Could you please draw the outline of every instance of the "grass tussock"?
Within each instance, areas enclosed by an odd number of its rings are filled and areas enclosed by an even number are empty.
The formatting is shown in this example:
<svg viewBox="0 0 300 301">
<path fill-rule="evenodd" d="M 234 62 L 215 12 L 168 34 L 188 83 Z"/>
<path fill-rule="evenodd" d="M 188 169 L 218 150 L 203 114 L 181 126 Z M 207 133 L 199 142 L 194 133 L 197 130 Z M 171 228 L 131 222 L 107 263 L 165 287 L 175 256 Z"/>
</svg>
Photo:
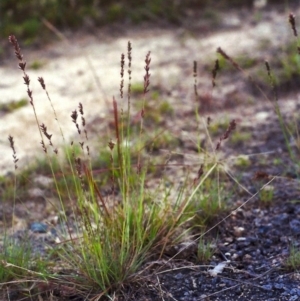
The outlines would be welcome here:
<svg viewBox="0 0 300 301">
<path fill-rule="evenodd" d="M 132 44 L 128 42 L 126 55 L 122 53 L 120 62 L 121 70 L 119 97 L 128 108 L 120 107 L 120 103 L 113 97 L 110 120 L 114 130 L 108 138 L 100 159 L 96 163 L 101 170 L 102 181 L 94 169 L 84 105 L 81 103 L 69 114 L 77 132 L 73 142 L 66 141 L 43 78 L 38 78 L 41 88 L 45 91 L 52 109 L 52 113 L 65 143 L 63 150 L 55 144 L 47 127 L 39 118 L 35 109 L 35 103 L 26 64 L 17 39 L 12 34 L 8 39 L 13 47 L 23 78 L 29 100 L 40 136 L 41 149 L 45 155 L 45 160 L 39 165 L 40 171 L 51 176 L 53 193 L 58 201 L 54 207 L 58 212 L 58 223 L 64 226 L 56 247 L 44 257 L 39 257 L 31 248 L 30 243 L 22 245 L 16 240 L 11 240 L 8 232 L 4 234 L 3 251 L 0 256 L 0 283 L 8 291 L 17 285 L 19 290 L 32 297 L 49 296 L 54 292 L 61 297 L 81 296 L 96 300 L 107 298 L 114 300 L 115 295 L 121 295 L 125 284 L 142 282 L 149 273 L 146 263 L 166 259 L 171 260 L 193 244 L 197 248 L 193 254 L 195 261 L 207 263 L 215 251 L 215 245 L 204 236 L 231 215 L 229 184 L 234 183 L 241 190 L 251 195 L 238 209 L 258 196 L 262 203 L 269 205 L 273 198 L 273 192 L 267 185 L 275 179 L 267 175 L 268 183 L 260 186 L 255 194 L 251 194 L 234 176 L 221 149 L 230 138 L 233 143 L 247 142 L 251 138 L 236 134 L 237 121 L 233 119 L 214 132 L 217 139 L 213 139 L 210 133 L 211 119 L 201 115 L 203 109 L 197 88 L 197 62 L 193 67 L 194 74 L 195 122 L 202 125 L 205 133 L 205 144 L 198 136 L 194 139 L 197 155 L 196 162 L 188 166 L 183 163 L 175 165 L 175 169 L 183 168 L 185 173 L 181 180 L 170 182 L 167 173 L 173 167 L 169 162 L 173 156 L 184 157 L 173 150 L 181 143 L 164 131 L 148 135 L 147 126 L 152 123 L 165 127 L 165 119 L 173 116 L 175 110 L 165 101 L 156 107 L 149 99 L 151 72 L 151 52 L 146 53 L 145 59 L 143 85 L 132 84 Z M 290 146 L 291 137 L 297 141 L 299 129 L 286 124 L 279 105 L 270 64 L 266 61 L 265 65 L 274 94 L 274 100 L 270 101 L 278 118 L 290 157 L 297 164 L 295 149 Z M 9 136 L 9 142 L 12 150 L 15 173 L 14 180 L 10 182 L 10 195 L 14 200 L 14 211 L 17 203 L 18 158 L 13 137 Z M 217 54 L 245 76 L 245 70 L 220 47 Z M 169 148 L 168 158 L 159 163 L 151 158 L 162 148 Z M 212 73 L 212 87 L 215 88 L 220 66 L 216 59 Z M 297 37 L 294 15 L 290 15 L 290 23 L 295 37 Z M 170 250 L 187 241 L 186 247 L 175 253 Z M 139 105 L 134 105 L 132 95 L 141 94 Z M 156 185 L 148 185 L 153 175 L 157 177 Z M 290 260 L 288 266 L 298 266 L 298 262 Z M 105 184 L 110 189 L 105 193 L 100 184 Z M 297 261 L 298 253 L 294 252 L 291 256 Z M 13 227 L 15 222 L 7 223 Z M 63 161 L 59 156 L 62 151 Z"/>
<path fill-rule="evenodd" d="M 114 135 L 107 144 L 109 150 L 106 164 L 110 193 L 108 197 L 104 197 L 94 175 L 89 147 L 89 142 L 83 106 L 80 102 L 77 109 L 72 112 L 71 117 L 78 134 L 78 141 L 69 145 L 65 152 L 67 165 L 63 165 L 57 156 L 59 152 L 46 125 L 40 121 L 35 109 L 35 104 L 30 84 L 30 80 L 19 44 L 13 35 L 9 39 L 13 46 L 26 87 L 29 100 L 41 139 L 41 148 L 45 154 L 49 169 L 60 204 L 60 220 L 67 225 L 64 230 L 66 239 L 61 242 L 55 253 L 63 265 L 62 271 L 68 268 L 77 272 L 71 280 L 77 292 L 84 294 L 88 291 L 100 296 L 109 296 L 112 292 L 119 291 L 123 284 L 138 279 L 137 273 L 145 263 L 152 259 L 161 259 L 168 248 L 181 242 L 187 235 L 191 234 L 196 220 L 195 212 L 202 210 L 213 212 L 207 200 L 197 203 L 197 195 L 206 181 L 217 168 L 218 162 L 213 162 L 207 171 L 199 170 L 197 177 L 190 186 L 187 177 L 174 200 L 169 200 L 171 188 L 166 190 L 162 189 L 163 181 L 159 183 L 157 188 L 149 190 L 146 183 L 150 168 L 150 161 L 144 150 L 152 152 L 166 145 L 166 137 L 158 135 L 145 139 L 144 129 L 147 113 L 151 119 L 151 108 L 147 103 L 150 81 L 151 52 L 147 53 L 145 59 L 145 72 L 142 93 L 142 101 L 132 123 L 132 94 L 133 87 L 131 81 L 132 47 L 129 41 L 127 51 L 127 92 L 124 87 L 125 55 L 121 55 L 121 69 L 120 98 L 127 98 L 127 110 L 120 110 L 117 100 L 113 99 L 112 108 Z M 49 289 L 53 286 L 60 285 L 63 280 L 55 274 L 56 268 L 48 268 L 44 275 L 52 279 L 44 289 Z M 24 267 L 23 262 L 13 262 L 6 255 L 2 262 L 2 272 L 9 267 L 19 267 L 20 271 L 29 271 L 31 267 Z M 216 145 L 215 152 L 220 149 L 222 141 L 228 138 L 236 126 L 233 120 Z M 60 126 L 43 78 L 37 78 L 42 88 L 46 93 L 53 110 L 53 114 L 58 126 Z M 16 171 L 18 158 L 15 150 L 13 137 L 9 137 Z M 214 214 L 224 207 L 219 197 L 214 203 Z M 211 249 L 202 243 L 198 245 L 206 249 L 201 256 L 200 248 L 198 258 L 207 257 Z M 157 114 L 170 112 L 169 105 L 162 103 Z M 67 208 L 72 211 L 73 223 L 72 229 L 68 224 Z M 138 148 L 129 147 L 134 140 Z M 4 283 L 9 280 L 3 278 Z M 23 277 L 22 273 L 17 277 Z M 68 285 L 65 290 L 69 291 Z M 64 140 L 62 129 L 61 134 Z"/>
</svg>

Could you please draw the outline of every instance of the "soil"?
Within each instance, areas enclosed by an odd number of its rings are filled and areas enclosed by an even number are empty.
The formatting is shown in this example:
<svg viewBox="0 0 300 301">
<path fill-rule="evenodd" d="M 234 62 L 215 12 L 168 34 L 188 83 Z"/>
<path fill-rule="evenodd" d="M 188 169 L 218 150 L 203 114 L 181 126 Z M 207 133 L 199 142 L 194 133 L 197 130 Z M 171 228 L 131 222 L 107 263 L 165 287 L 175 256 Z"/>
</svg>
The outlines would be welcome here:
<svg viewBox="0 0 300 301">
<path fill-rule="evenodd" d="M 26 60 L 38 58 L 48 62 L 39 72 L 30 70 L 32 77 L 43 75 L 57 111 L 66 126 L 67 138 L 74 137 L 74 131 L 67 121 L 71 112 L 81 100 L 87 112 L 97 104 L 98 112 L 91 112 L 87 117 L 90 142 L 95 150 L 99 138 L 94 135 L 110 127 L 111 112 L 109 108 L 111 95 L 118 90 L 120 53 L 125 52 L 128 38 L 132 41 L 134 49 L 134 76 L 142 79 L 144 55 L 151 49 L 151 89 L 159 93 L 160 100 L 149 99 L 149 111 L 155 111 L 157 101 L 166 100 L 174 110 L 171 115 L 165 114 L 159 120 L 159 126 L 167 130 L 178 142 L 173 150 L 170 163 L 190 168 L 191 179 L 195 178 L 201 164 L 194 141 L 199 138 L 205 146 L 207 136 L 195 117 L 195 104 L 200 106 L 199 112 L 205 122 L 209 116 L 211 121 L 208 127 L 213 141 L 212 152 L 232 119 L 237 123 L 235 140 L 232 132 L 228 140 L 223 141 L 218 154 L 231 177 L 222 178 L 226 187 L 222 201 L 226 202 L 229 209 L 226 213 L 211 220 L 205 238 L 214 242 L 214 256 L 207 262 L 201 262 L 197 257 L 197 245 L 191 241 L 167 252 L 162 259 L 147 262 L 134 277 L 135 281 L 124 285 L 121 293 L 113 300 L 184 300 L 188 301 L 205 300 L 300 300 L 300 272 L 296 269 L 287 268 L 286 263 L 291 247 L 300 248 L 300 219 L 299 151 L 296 140 L 289 137 L 287 144 L 274 109 L 275 101 L 272 96 L 272 89 L 263 85 L 267 100 L 241 72 L 229 70 L 220 73 L 217 77 L 217 86 L 212 90 L 210 71 L 212 67 L 216 48 L 220 47 L 233 57 L 244 55 L 254 57 L 263 64 L 264 57 L 275 56 L 280 50 L 279 46 L 292 39 L 284 6 L 267 7 L 259 11 L 235 10 L 219 13 L 219 24 L 207 28 L 207 22 L 196 22 L 180 29 L 170 28 L 131 30 L 122 28 L 124 37 L 119 36 L 120 26 L 108 36 L 99 31 L 93 36 L 78 35 L 69 39 L 69 47 L 62 43 L 47 45 L 44 50 L 24 51 Z M 20 201 L 15 212 L 15 233 L 10 233 L 17 239 L 30 238 L 36 252 L 46 252 L 45 243 L 53 247 L 59 234 L 59 225 L 55 225 L 55 214 L 42 196 L 48 196 L 49 176 L 36 176 L 32 181 L 36 190 L 29 193 L 30 199 Z M 36 155 L 38 147 L 25 141 L 37 140 L 29 106 L 12 113 L 3 115 L 1 123 L 5 136 L 9 133 L 22 138 L 23 152 L 17 152 L 20 159 L 25 161 L 29 154 Z M 295 121 L 300 129 L 300 104 L 299 91 L 294 84 L 293 89 L 280 88 L 278 105 L 286 122 Z M 0 69 L 0 74 L 7 75 L 1 86 L 3 102 L 9 102 L 13 88 L 15 100 L 25 95 L 20 89 L 20 73 L 10 68 L 16 62 L 10 57 Z M 101 70 L 101 86 L 91 84 L 92 78 L 86 65 L 88 61 L 82 52 L 86 52 L 96 71 Z M 39 102 L 37 106 L 40 118 L 52 129 L 54 121 L 49 116 L 49 108 Z M 52 300 L 86 300 L 81 297 L 65 294 L 56 288 L 52 290 Z M 165 171 L 169 179 L 173 177 L 172 184 L 176 185 L 184 174 L 183 168 L 171 168 Z M 3 149 L 3 174 L 10 170 L 11 153 L 8 147 Z M 197 100 L 193 90 L 192 60 L 198 61 Z M 10 204 L 1 203 L 1 221 L 10 216 L 12 211 Z M 25 300 L 23 295 L 13 288 L 7 294 L 11 300 Z M 171 154 L 166 146 L 156 150 L 153 155 L 159 157 Z M 272 196 L 267 201 L 259 190 L 265 183 Z M 145 127 L 149 131 L 154 131 L 151 118 L 147 119 L 146 111 Z M 41 222 L 51 224 L 45 231 L 40 229 Z M 300 7 L 295 6 L 295 14 L 300 16 Z M 211 270 L 223 266 L 215 275 Z M 36 92 L 36 100 L 44 96 Z M 73 82 L 79 79 L 81 83 L 74 86 Z M 260 46 L 267 41 L 267 49 Z M 295 157 L 291 158 L 287 145 Z M 239 180 L 238 186 L 231 178 Z M 226 191 L 234 191 L 228 197 Z M 66 104 L 71 98 L 74 102 Z"/>
</svg>

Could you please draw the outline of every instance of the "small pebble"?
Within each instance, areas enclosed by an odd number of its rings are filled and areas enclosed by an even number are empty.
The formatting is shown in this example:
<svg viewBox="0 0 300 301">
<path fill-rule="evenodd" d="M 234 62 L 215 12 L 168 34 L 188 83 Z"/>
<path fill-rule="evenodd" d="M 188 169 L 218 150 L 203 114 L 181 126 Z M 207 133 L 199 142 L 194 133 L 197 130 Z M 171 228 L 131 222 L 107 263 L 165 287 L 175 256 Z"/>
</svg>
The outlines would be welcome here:
<svg viewBox="0 0 300 301">
<path fill-rule="evenodd" d="M 300 234 L 300 221 L 297 219 L 293 219 L 289 224 L 291 229 L 293 233 L 297 235 Z"/>
<path fill-rule="evenodd" d="M 261 286 L 266 290 L 271 291 L 273 287 L 271 284 L 269 284 Z"/>
<path fill-rule="evenodd" d="M 35 233 L 47 233 L 48 226 L 46 224 L 38 222 L 33 222 L 30 226 L 30 230 Z"/>
<path fill-rule="evenodd" d="M 274 286 L 276 289 L 283 289 L 284 288 L 284 284 L 282 283 L 275 283 Z"/>
</svg>

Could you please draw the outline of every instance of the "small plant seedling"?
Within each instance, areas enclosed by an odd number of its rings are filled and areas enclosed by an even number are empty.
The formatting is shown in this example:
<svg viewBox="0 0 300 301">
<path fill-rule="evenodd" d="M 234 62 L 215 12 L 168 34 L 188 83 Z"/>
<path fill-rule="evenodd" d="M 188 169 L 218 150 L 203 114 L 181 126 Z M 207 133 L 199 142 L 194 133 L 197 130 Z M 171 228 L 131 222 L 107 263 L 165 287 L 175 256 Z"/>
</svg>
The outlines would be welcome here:
<svg viewBox="0 0 300 301">
<path fill-rule="evenodd" d="M 21 243 L 12 238 L 9 239 L 6 235 L 4 238 L 3 249 L 0 254 L 0 282 L 3 283 L 10 281 L 17 278 L 27 277 L 29 269 L 36 272 L 41 271 L 46 263 L 41 261 L 36 258 L 36 260 L 33 260 L 31 249 L 31 244 L 29 240 L 25 240 L 25 241 Z"/>
<path fill-rule="evenodd" d="M 159 111 L 160 111 L 162 115 L 169 115 L 169 116 L 173 114 L 174 113 L 174 109 L 171 104 L 167 101 L 162 101 L 159 107 Z"/>
<path fill-rule="evenodd" d="M 33 61 L 29 66 L 29 69 L 36 70 L 42 69 L 45 65 L 45 62 L 38 60 Z"/>
<path fill-rule="evenodd" d="M 250 166 L 251 165 L 251 161 L 249 157 L 250 156 L 242 155 L 240 156 L 238 156 L 235 161 L 234 164 L 237 167 L 245 168 Z"/>
<path fill-rule="evenodd" d="M 200 238 L 198 242 L 197 251 L 197 260 L 201 263 L 205 263 L 209 261 L 212 257 L 215 250 L 214 244 L 202 238 Z"/>
<path fill-rule="evenodd" d="M 251 133 L 238 131 L 235 131 L 232 135 L 230 139 L 231 142 L 236 145 L 236 144 L 240 144 L 245 142 L 250 141 L 252 136 Z"/>
<path fill-rule="evenodd" d="M 259 198 L 261 203 L 265 205 L 269 205 L 273 200 L 274 194 L 274 187 L 272 186 L 265 186 L 259 193 Z"/>
<path fill-rule="evenodd" d="M 284 161 L 280 158 L 274 158 L 273 163 L 274 166 L 280 166 L 283 162 Z"/>
<path fill-rule="evenodd" d="M 285 266 L 289 269 L 291 269 L 295 271 L 300 269 L 300 250 L 296 247 L 293 244 L 290 249 L 290 253 L 288 257 L 285 262 Z"/>
<path fill-rule="evenodd" d="M 133 95 L 138 94 L 142 95 L 140 94 L 142 94 L 144 90 L 144 86 L 143 83 L 136 82 L 138 83 L 132 83 L 131 88 L 131 92 Z"/>
<path fill-rule="evenodd" d="M 24 98 L 21 99 L 17 101 L 12 101 L 8 103 L 2 104 L 0 104 L 0 113 L 10 113 L 14 111 L 27 105 L 28 103 L 28 101 Z"/>
<path fill-rule="evenodd" d="M 211 136 L 214 137 L 218 136 L 227 129 L 228 125 L 228 118 L 225 118 L 224 120 L 217 122 L 211 122 L 208 128 Z"/>
</svg>

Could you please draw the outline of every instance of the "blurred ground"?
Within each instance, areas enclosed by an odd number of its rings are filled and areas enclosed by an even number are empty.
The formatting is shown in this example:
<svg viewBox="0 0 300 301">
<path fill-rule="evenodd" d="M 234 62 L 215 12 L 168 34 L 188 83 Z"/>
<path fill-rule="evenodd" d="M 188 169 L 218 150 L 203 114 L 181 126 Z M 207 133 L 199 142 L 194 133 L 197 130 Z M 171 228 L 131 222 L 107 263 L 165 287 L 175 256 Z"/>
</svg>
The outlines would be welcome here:
<svg viewBox="0 0 300 301">
<path fill-rule="evenodd" d="M 144 59 L 147 52 L 151 50 L 151 86 L 159 89 L 160 97 L 172 102 L 183 101 L 189 106 L 193 92 L 193 79 L 192 75 L 193 61 L 197 61 L 199 66 L 198 89 L 203 94 L 211 93 L 210 73 L 216 58 L 216 50 L 218 46 L 234 57 L 249 57 L 256 60 L 263 66 L 264 59 L 274 55 L 273 51 L 293 38 L 287 20 L 289 11 L 283 6 L 272 6 L 261 10 L 244 8 L 230 10 L 225 13 L 217 12 L 206 19 L 197 18 L 197 12 L 193 13 L 186 27 L 165 26 L 161 28 L 157 27 L 126 28 L 120 24 L 94 31 L 90 35 L 80 33 L 66 34 L 65 40 L 49 44 L 37 50 L 22 48 L 22 40 L 19 41 L 28 67 L 27 71 L 30 78 L 34 101 L 40 123 L 44 123 L 53 135 L 53 142 L 57 145 L 62 143 L 50 105 L 37 80 L 40 75 L 44 78 L 47 88 L 67 138 L 72 137 L 76 131 L 69 114 L 82 102 L 88 121 L 97 115 L 104 117 L 114 95 L 119 100 L 120 62 L 120 55 L 127 52 L 127 42 L 131 40 L 133 48 L 132 84 L 142 84 L 144 72 Z M 2 174 L 12 169 L 11 152 L 7 140 L 8 135 L 14 136 L 20 166 L 26 164 L 26 158 L 41 153 L 39 135 L 30 104 L 10 112 L 2 111 L 0 121 L 2 132 L 0 143 L 2 158 L 0 168 Z M 27 98 L 25 86 L 11 46 L 11 54 L 3 62 L 0 68 L 1 84 L 1 104 L 16 102 Z M 242 93 L 247 93 L 241 74 L 222 81 L 214 92 L 217 97 L 223 98 L 233 94 L 238 90 Z"/>
</svg>

